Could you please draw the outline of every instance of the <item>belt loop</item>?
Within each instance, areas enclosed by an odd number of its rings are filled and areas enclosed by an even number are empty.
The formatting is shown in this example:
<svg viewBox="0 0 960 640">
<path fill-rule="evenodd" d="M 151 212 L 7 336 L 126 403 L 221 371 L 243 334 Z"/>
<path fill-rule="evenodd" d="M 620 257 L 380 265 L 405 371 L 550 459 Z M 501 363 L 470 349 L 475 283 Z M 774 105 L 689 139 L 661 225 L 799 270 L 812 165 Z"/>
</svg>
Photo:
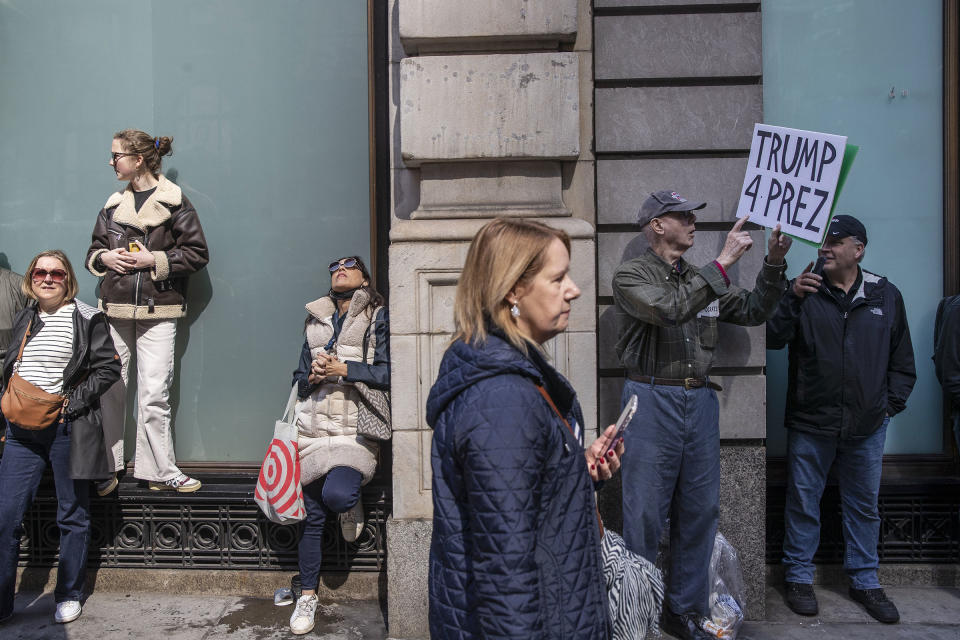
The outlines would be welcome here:
<svg viewBox="0 0 960 640">
<path fill-rule="evenodd" d="M 656 377 L 652 375 L 651 374 L 649 383 L 651 389 L 654 389 L 656 382 Z"/>
</svg>

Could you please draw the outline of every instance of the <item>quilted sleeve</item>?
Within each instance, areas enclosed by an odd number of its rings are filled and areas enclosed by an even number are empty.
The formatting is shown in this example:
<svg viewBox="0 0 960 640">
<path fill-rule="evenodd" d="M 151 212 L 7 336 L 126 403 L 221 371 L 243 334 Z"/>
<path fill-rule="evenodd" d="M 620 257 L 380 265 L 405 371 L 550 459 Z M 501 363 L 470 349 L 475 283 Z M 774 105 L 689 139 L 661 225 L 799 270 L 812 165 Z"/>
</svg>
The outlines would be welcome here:
<svg viewBox="0 0 960 640">
<path fill-rule="evenodd" d="M 478 599 L 477 616 L 481 637 L 493 639 L 513 638 L 526 640 L 545 637 L 544 625 L 541 619 L 539 574 L 535 557 L 538 516 L 541 504 L 541 481 L 546 455 L 545 428 L 541 423 L 542 415 L 534 403 L 539 397 L 530 382 L 518 384 L 513 376 L 504 376 L 497 385 L 479 385 L 473 389 L 477 401 L 458 443 L 464 478 L 468 518 L 473 548 L 468 550 Z"/>
</svg>

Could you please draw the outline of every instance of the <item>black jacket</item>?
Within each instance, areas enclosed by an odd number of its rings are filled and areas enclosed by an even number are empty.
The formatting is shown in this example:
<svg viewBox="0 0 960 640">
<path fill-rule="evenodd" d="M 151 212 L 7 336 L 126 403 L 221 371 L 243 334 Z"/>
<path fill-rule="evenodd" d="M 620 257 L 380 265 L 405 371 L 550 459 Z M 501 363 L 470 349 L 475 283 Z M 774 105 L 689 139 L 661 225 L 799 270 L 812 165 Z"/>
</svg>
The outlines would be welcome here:
<svg viewBox="0 0 960 640">
<path fill-rule="evenodd" d="M 113 463 L 108 457 L 103 434 L 99 398 L 113 383 L 120 379 L 121 367 L 104 314 L 94 308 L 76 300 L 76 307 L 73 313 L 74 342 L 73 355 L 64 370 L 64 392 L 69 399 L 61 416 L 71 423 L 70 469 L 72 479 L 102 479 L 113 473 Z M 26 343 L 44 327 L 34 302 L 17 315 L 14 325 L 13 339 L 3 362 L 2 389 L 4 390 L 12 374 L 21 341 L 32 318 L 31 334 Z"/>
<path fill-rule="evenodd" d="M 955 411 L 960 405 L 960 294 L 942 299 L 939 305 L 936 316 L 934 339 L 934 353 L 933 357 L 936 375 L 942 386 L 944 391 L 949 396 Z"/>
<path fill-rule="evenodd" d="M 767 349 L 780 349 L 789 344 L 789 369 L 785 426 L 809 433 L 854 438 L 869 436 L 880 427 L 886 414 L 892 416 L 903 410 L 916 380 L 913 350 L 902 297 L 897 288 L 884 277 L 862 270 L 862 283 L 846 313 L 823 285 L 817 293 L 798 299 L 791 288 L 781 301 L 775 314 L 767 323 Z"/>
</svg>

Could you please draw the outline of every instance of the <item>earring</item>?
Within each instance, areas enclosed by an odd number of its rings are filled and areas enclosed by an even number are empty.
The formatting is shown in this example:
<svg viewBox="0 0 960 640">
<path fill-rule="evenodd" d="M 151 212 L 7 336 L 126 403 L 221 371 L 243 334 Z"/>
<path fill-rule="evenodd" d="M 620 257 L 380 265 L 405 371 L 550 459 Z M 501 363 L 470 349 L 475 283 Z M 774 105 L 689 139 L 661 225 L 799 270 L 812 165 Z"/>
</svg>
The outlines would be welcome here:
<svg viewBox="0 0 960 640">
<path fill-rule="evenodd" d="M 515 318 L 519 317 L 520 313 L 520 310 L 516 302 L 514 302 L 510 310 L 511 316 Z"/>
</svg>

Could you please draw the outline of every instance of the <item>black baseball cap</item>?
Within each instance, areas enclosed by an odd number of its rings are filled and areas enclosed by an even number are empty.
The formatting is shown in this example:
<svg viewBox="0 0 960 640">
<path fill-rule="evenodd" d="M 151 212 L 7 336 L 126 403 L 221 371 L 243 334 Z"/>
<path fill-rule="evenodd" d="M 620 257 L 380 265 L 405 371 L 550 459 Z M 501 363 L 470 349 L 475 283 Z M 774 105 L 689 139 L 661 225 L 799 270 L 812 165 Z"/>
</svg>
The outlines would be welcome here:
<svg viewBox="0 0 960 640">
<path fill-rule="evenodd" d="M 841 239 L 852 236 L 859 240 L 865 245 L 867 244 L 867 234 L 864 225 L 857 219 L 851 215 L 839 214 L 834 216 L 829 227 L 827 234 L 830 238 Z"/>
<path fill-rule="evenodd" d="M 699 210 L 706 206 L 706 202 L 696 202 L 688 200 L 673 190 L 660 190 L 652 193 L 643 203 L 638 212 L 637 224 L 643 227 L 652 219 L 674 211 L 681 212 Z"/>
</svg>

